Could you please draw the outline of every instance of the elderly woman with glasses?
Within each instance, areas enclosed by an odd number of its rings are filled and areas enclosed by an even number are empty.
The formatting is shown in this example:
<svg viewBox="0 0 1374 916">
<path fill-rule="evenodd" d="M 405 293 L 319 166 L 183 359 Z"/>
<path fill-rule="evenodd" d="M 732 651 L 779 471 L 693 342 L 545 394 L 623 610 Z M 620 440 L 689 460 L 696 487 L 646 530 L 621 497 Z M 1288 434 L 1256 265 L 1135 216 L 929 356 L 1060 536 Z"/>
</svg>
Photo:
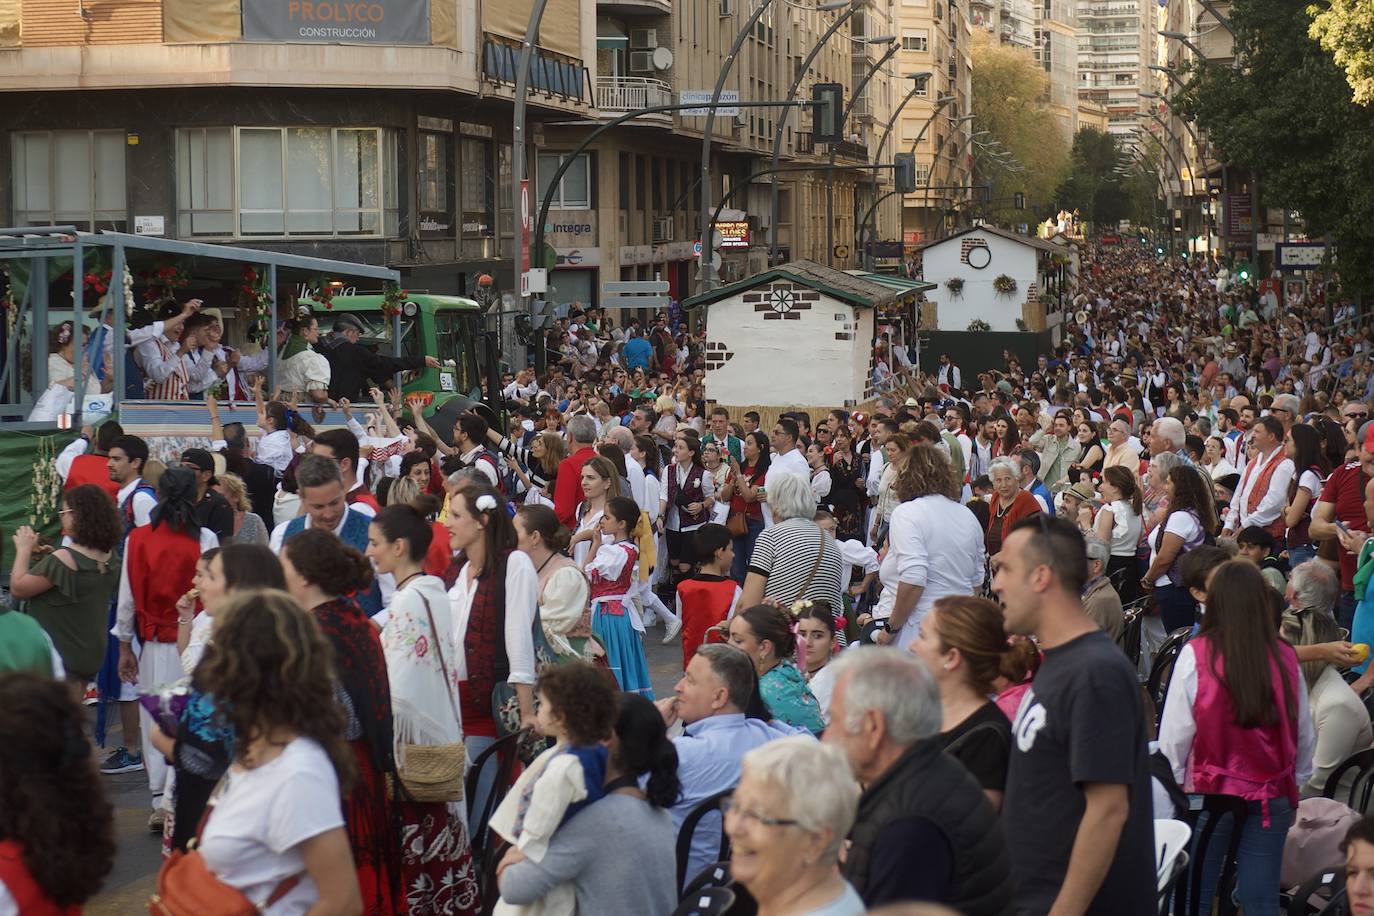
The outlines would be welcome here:
<svg viewBox="0 0 1374 916">
<path fill-rule="evenodd" d="M 725 806 L 725 830 L 732 843 L 731 877 L 745 887 L 757 903 L 759 916 L 781 916 L 785 914 L 823 914 L 827 916 L 858 916 L 866 909 L 856 890 L 839 874 L 838 853 L 855 819 L 859 790 L 842 751 L 800 735 L 771 741 L 743 755 L 739 785 Z"/>
</svg>

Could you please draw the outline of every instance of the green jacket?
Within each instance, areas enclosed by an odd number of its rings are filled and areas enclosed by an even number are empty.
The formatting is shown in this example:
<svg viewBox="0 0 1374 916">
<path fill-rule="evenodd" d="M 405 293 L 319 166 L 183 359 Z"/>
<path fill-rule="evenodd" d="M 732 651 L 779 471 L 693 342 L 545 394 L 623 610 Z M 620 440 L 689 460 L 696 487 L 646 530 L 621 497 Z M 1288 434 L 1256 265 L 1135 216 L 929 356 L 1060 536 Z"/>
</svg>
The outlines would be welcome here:
<svg viewBox="0 0 1374 916">
<path fill-rule="evenodd" d="M 53 677 L 53 649 L 48 637 L 36 620 L 28 615 L 8 608 L 0 608 L 0 672 L 26 671 L 48 677 Z"/>
</svg>

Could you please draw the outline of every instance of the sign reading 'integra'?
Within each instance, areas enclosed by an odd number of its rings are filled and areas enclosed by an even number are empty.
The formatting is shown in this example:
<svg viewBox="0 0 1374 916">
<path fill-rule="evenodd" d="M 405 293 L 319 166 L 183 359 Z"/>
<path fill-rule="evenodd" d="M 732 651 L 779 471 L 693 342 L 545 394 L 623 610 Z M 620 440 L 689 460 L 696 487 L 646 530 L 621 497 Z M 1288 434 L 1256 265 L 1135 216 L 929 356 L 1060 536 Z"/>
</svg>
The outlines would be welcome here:
<svg viewBox="0 0 1374 916">
<path fill-rule="evenodd" d="M 404 43 L 427 44 L 430 40 L 429 0 L 241 0 L 244 38 L 248 40 L 332 43 Z"/>
</svg>

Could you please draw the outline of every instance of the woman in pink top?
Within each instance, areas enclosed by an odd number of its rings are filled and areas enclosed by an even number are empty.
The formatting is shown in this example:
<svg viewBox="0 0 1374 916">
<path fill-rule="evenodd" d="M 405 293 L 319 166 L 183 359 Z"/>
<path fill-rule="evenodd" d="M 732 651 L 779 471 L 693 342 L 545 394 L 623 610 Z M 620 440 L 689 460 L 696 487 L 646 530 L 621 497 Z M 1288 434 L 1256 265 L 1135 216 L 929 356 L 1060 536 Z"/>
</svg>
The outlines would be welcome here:
<svg viewBox="0 0 1374 916">
<path fill-rule="evenodd" d="M 1192 796 L 1227 795 L 1244 799 L 1248 806 L 1239 841 L 1236 896 L 1246 916 L 1278 916 L 1280 870 L 1285 836 L 1294 819 L 1299 787 L 1310 778 L 1315 738 L 1304 685 L 1293 648 L 1279 638 L 1281 602 L 1253 564 L 1233 560 L 1218 567 L 1209 584 L 1205 613 L 1198 634 L 1181 650 L 1169 684 L 1158 740 L 1181 787 Z M 1200 889 L 1201 912 L 1208 913 L 1233 827 L 1229 818 L 1218 825 L 1205 856 Z"/>
</svg>

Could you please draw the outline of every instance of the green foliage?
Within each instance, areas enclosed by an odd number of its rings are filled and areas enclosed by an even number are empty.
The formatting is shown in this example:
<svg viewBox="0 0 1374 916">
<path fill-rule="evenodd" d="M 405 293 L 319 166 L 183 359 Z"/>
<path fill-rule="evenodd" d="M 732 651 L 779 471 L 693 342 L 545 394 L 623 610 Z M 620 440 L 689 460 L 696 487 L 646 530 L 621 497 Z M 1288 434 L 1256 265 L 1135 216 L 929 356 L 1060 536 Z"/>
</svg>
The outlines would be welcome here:
<svg viewBox="0 0 1374 916">
<path fill-rule="evenodd" d="M 985 34 L 975 33 L 971 50 L 973 132 L 987 131 L 979 143 L 999 142 L 1026 171 L 1012 172 L 975 153 L 975 184 L 992 183 L 991 198 L 1010 200 L 1016 192 L 1025 192 L 1027 213 L 1010 213 L 1016 221 L 1034 222 L 1032 214 L 1041 219 L 1054 211 L 1055 192 L 1068 162 L 1068 143 L 1048 105 L 1049 75 L 1035 62 L 1031 52 L 990 41 Z"/>
<path fill-rule="evenodd" d="M 1231 8 L 1237 59 L 1236 68 L 1210 64 L 1189 68 L 1187 86 L 1172 100 L 1177 110 L 1208 130 L 1223 159 L 1259 175 L 1261 204 L 1301 211 L 1312 237 L 1334 241 L 1345 290 L 1374 290 L 1374 185 L 1367 177 L 1374 172 L 1374 108 L 1356 104 L 1345 72 L 1308 33 L 1312 23 L 1307 9 L 1288 0 L 1235 0 Z"/>
<path fill-rule="evenodd" d="M 1319 5 L 1308 6 L 1308 13 L 1314 17 L 1309 30 L 1310 38 L 1319 41 L 1322 48 L 1332 55 L 1336 64 L 1344 69 L 1347 81 L 1354 94 L 1356 104 L 1367 106 L 1374 101 L 1374 5 L 1366 0 L 1331 0 L 1325 9 Z"/>
<path fill-rule="evenodd" d="M 1133 162 L 1114 135 L 1091 127 L 1080 129 L 1074 138 L 1068 175 L 1058 188 L 1057 203 L 1062 208 L 1079 212 L 1081 218 L 1100 228 L 1115 226 L 1120 219 L 1141 220 L 1142 186 L 1147 199 L 1152 201 L 1158 185 L 1154 177 L 1137 169 L 1128 176 L 1117 174 L 1118 166 L 1129 165 Z M 1143 216 L 1148 222 L 1153 205 Z"/>
</svg>

